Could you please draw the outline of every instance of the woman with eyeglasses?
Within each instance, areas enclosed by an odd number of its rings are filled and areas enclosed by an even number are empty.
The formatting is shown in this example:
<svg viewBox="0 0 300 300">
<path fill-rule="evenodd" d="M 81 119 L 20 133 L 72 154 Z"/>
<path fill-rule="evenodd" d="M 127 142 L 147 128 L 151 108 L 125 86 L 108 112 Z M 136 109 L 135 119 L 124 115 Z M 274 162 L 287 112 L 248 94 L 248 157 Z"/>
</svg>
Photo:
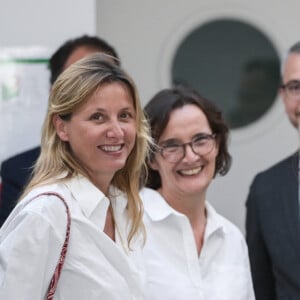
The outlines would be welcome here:
<svg viewBox="0 0 300 300">
<path fill-rule="evenodd" d="M 155 145 L 148 161 L 148 175 L 146 185 L 141 191 L 145 212 L 144 220 L 147 232 L 147 239 L 144 251 L 144 256 L 148 279 L 146 294 L 146 299 L 165 300 L 199 299 L 212 300 L 222 299 L 239 300 L 253 300 L 254 296 L 249 265 L 247 247 L 243 237 L 237 227 L 216 212 L 214 208 L 207 202 L 206 196 L 208 187 L 217 174 L 225 175 L 230 168 L 231 158 L 227 148 L 228 128 L 224 122 L 221 112 L 209 101 L 190 89 L 182 87 L 162 90 L 152 98 L 145 108 L 145 112 L 150 124 L 153 140 Z"/>
</svg>

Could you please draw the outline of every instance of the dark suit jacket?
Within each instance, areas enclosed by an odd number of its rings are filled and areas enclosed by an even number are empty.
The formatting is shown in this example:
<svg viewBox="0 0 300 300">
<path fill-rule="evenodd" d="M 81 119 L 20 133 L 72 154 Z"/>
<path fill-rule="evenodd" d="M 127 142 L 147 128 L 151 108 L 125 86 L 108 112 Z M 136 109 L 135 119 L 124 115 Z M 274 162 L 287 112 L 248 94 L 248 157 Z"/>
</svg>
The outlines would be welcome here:
<svg viewBox="0 0 300 300">
<path fill-rule="evenodd" d="M 12 157 L 2 162 L 1 168 L 2 188 L 1 195 L 0 218 L 0 227 L 2 225 L 14 207 L 19 197 L 22 192 L 24 187 L 30 178 L 31 173 L 33 164 L 35 163 L 40 153 L 40 146 L 35 148 L 27 151 Z"/>
<path fill-rule="evenodd" d="M 298 152 L 267 170 L 257 175 L 254 180 L 251 186 L 247 201 L 246 233 L 255 292 L 257 300 L 282 300 L 286 299 L 293 300 L 300 300 L 300 221 L 298 191 L 299 186 L 298 175 L 298 165 L 299 161 Z"/>
</svg>

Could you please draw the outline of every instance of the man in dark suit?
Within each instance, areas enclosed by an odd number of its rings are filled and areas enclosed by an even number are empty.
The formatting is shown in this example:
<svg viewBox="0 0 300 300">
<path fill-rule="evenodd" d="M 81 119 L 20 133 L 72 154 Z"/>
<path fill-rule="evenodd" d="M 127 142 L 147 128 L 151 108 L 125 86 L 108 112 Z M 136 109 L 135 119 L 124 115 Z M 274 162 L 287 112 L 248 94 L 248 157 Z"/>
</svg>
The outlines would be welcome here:
<svg viewBox="0 0 300 300">
<path fill-rule="evenodd" d="M 253 180 L 247 200 L 246 233 L 255 293 L 257 300 L 300 300 L 300 221 L 299 198 L 299 153 L 297 152 L 258 175 Z M 287 114 L 292 125 L 297 129 L 300 123 L 300 41 L 291 47 L 283 63 L 282 72 L 282 83 L 280 92 Z M 284 143 L 284 138 L 280 142 Z"/>
<path fill-rule="evenodd" d="M 30 179 L 33 166 L 39 155 L 40 151 L 40 147 L 37 147 L 12 157 L 3 162 L 1 166 L 1 170 L 2 186 L 0 198 L 0 228 L 9 214 L 14 207 L 25 186 Z M 51 57 L 49 63 L 51 86 L 57 78 L 62 72 L 64 70 L 73 63 L 89 54 L 96 52 L 102 52 L 109 55 L 114 62 L 119 65 L 120 63 L 119 58 L 114 48 L 105 41 L 95 36 L 89 36 L 86 35 L 69 40 L 62 45 Z"/>
</svg>

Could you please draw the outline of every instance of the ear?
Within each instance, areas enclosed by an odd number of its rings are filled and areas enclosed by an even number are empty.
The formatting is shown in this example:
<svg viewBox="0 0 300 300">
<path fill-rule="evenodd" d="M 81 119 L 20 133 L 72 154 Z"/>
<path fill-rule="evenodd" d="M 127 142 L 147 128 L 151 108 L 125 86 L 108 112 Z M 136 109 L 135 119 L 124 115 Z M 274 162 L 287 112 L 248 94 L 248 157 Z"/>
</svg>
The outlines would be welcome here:
<svg viewBox="0 0 300 300">
<path fill-rule="evenodd" d="M 282 99 L 284 96 L 284 89 L 280 87 L 278 89 L 278 94 Z"/>
<path fill-rule="evenodd" d="M 220 142 L 217 138 L 215 146 L 215 150 L 217 154 L 219 153 L 220 143 Z"/>
<path fill-rule="evenodd" d="M 285 92 L 283 88 L 279 88 L 279 93 L 280 97 L 282 100 L 284 105 L 286 105 L 287 99 Z"/>
<path fill-rule="evenodd" d="M 219 153 L 220 143 L 220 137 L 217 135 L 215 139 L 215 145 L 212 152 L 214 152 L 216 155 L 216 159 Z"/>
<path fill-rule="evenodd" d="M 67 122 L 63 120 L 56 114 L 53 117 L 52 121 L 55 128 L 57 134 L 62 141 L 69 141 L 68 130 Z"/>
<path fill-rule="evenodd" d="M 153 170 L 157 170 L 156 171 L 158 170 L 158 165 L 154 157 L 152 159 L 148 161 L 148 163 L 149 167 Z"/>
</svg>

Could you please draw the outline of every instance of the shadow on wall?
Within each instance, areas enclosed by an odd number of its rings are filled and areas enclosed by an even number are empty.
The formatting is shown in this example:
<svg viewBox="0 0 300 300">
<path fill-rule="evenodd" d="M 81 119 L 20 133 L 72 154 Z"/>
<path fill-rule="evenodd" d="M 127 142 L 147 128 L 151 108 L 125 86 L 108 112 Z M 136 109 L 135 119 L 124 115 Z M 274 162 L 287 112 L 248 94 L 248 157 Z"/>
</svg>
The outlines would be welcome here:
<svg viewBox="0 0 300 300">
<path fill-rule="evenodd" d="M 280 83 L 280 67 L 278 61 L 274 60 L 260 59 L 254 60 L 247 62 L 243 69 L 238 88 L 235 106 L 232 111 L 228 114 L 227 118 L 231 128 L 236 128 L 255 121 L 256 120 L 266 113 L 273 103 L 276 97 Z"/>
</svg>

